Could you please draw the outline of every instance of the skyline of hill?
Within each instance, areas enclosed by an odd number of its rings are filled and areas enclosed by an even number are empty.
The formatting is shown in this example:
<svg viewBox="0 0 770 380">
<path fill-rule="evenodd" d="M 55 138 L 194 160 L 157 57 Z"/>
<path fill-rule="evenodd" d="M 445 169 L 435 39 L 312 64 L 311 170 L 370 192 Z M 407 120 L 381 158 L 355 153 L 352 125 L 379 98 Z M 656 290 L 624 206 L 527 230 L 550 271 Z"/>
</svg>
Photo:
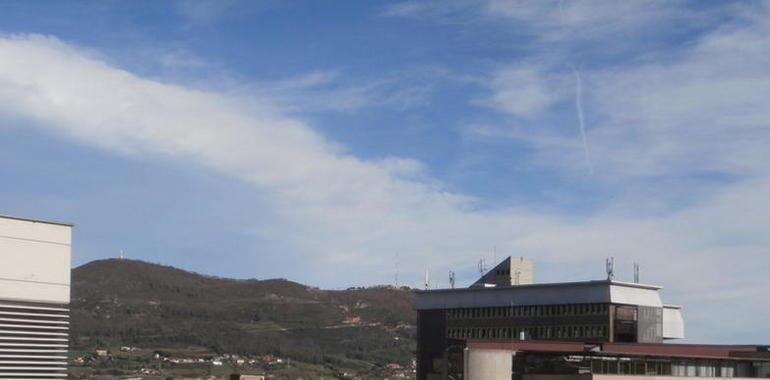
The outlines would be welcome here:
<svg viewBox="0 0 770 380">
<path fill-rule="evenodd" d="M 87 351 L 102 347 L 133 346 L 173 352 L 196 352 L 200 355 L 227 354 L 256 355 L 271 354 L 317 364 L 342 363 L 346 365 L 381 366 L 394 362 L 406 366 L 411 363 L 414 353 L 413 339 L 415 318 L 411 291 L 405 288 L 376 287 L 341 290 L 324 290 L 281 279 L 255 280 L 238 280 L 209 276 L 162 265 L 127 259 L 97 260 L 75 268 L 72 273 L 72 342 L 76 350 Z"/>
</svg>

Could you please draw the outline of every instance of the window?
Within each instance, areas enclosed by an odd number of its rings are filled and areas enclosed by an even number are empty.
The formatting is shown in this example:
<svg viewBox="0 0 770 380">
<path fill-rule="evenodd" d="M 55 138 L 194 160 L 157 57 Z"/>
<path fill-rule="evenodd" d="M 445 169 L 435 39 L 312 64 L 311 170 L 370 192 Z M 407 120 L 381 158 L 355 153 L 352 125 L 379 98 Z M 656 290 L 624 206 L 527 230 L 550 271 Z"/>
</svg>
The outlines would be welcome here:
<svg viewBox="0 0 770 380">
<path fill-rule="evenodd" d="M 732 366 L 723 364 L 720 368 L 720 372 L 719 376 L 722 377 L 728 377 L 730 378 L 735 377 L 735 368 Z"/>
<path fill-rule="evenodd" d="M 716 377 L 716 366 L 712 365 L 711 363 L 705 362 L 701 362 L 698 366 L 698 376 L 701 377 Z"/>
</svg>

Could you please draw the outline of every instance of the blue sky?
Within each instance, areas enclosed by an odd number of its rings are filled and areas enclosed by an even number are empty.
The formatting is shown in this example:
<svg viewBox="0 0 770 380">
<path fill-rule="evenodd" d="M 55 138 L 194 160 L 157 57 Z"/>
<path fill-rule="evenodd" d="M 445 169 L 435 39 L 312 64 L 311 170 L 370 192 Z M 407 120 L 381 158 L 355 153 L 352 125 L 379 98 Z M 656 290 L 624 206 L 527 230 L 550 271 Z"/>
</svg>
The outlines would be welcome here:
<svg viewBox="0 0 770 380">
<path fill-rule="evenodd" d="M 209 1 L 159 2 L 0 2 L 0 213 L 74 221 L 74 264 L 118 255 L 171 265 L 204 273 L 243 278 L 286 278 L 313 285 L 332 288 L 393 282 L 396 269 L 403 284 L 419 286 L 427 267 L 434 286 L 447 286 L 446 272 L 457 271 L 462 284 L 472 281 L 477 259 L 521 254 L 535 259 L 537 281 L 598 279 L 604 275 L 603 258 L 615 255 L 620 279 L 631 279 L 632 262 L 642 263 L 642 281 L 665 285 L 666 302 L 684 304 L 690 337 L 695 341 L 747 342 L 768 335 L 768 291 L 770 192 L 770 2 L 532 1 L 489 0 L 426 2 Z"/>
</svg>

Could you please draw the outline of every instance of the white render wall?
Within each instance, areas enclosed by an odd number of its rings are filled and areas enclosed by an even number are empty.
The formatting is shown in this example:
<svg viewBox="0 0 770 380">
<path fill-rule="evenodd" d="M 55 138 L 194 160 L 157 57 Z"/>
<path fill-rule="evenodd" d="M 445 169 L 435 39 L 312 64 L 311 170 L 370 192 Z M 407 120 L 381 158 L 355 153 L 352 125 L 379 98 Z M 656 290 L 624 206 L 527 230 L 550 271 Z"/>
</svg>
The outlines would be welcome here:
<svg viewBox="0 0 770 380">
<path fill-rule="evenodd" d="M 70 300 L 71 240 L 71 226 L 67 225 L 0 216 L 0 301 L 9 301 L 43 303 L 61 305 L 68 304 Z"/>
<path fill-rule="evenodd" d="M 684 339 L 685 337 L 683 316 L 680 307 L 676 306 L 665 305 L 663 309 L 663 339 Z"/>
<path fill-rule="evenodd" d="M 464 354 L 464 379 L 471 380 L 510 380 L 512 375 L 512 361 L 513 351 L 509 350 L 477 349 L 470 349 L 466 348 Z"/>
<path fill-rule="evenodd" d="M 525 257 L 510 257 L 510 264 L 511 284 L 516 285 L 534 284 L 533 266 L 532 259 Z"/>
<path fill-rule="evenodd" d="M 655 307 L 662 308 L 663 306 L 658 289 L 652 289 L 621 282 L 613 282 L 610 288 L 611 303 Z"/>
</svg>

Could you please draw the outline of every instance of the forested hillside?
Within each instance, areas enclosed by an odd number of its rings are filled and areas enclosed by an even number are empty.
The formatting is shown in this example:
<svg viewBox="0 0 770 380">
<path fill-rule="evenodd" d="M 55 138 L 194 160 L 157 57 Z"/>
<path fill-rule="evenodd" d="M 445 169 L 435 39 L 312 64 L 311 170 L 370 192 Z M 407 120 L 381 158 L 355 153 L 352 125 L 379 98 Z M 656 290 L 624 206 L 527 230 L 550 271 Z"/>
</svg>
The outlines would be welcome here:
<svg viewBox="0 0 770 380">
<path fill-rule="evenodd" d="M 412 308 L 413 299 L 410 290 L 380 287 L 339 291 L 322 290 L 285 280 L 238 280 L 210 277 L 165 266 L 130 260 L 102 260 L 83 265 L 73 271 L 72 340 L 75 349 L 85 351 L 101 347 L 133 346 L 163 351 L 187 350 L 191 347 L 214 354 L 262 355 L 271 354 L 311 363 L 329 363 L 362 360 L 378 367 L 393 362 L 406 366 L 412 362 L 414 347 L 413 341 L 415 314 Z"/>
</svg>

